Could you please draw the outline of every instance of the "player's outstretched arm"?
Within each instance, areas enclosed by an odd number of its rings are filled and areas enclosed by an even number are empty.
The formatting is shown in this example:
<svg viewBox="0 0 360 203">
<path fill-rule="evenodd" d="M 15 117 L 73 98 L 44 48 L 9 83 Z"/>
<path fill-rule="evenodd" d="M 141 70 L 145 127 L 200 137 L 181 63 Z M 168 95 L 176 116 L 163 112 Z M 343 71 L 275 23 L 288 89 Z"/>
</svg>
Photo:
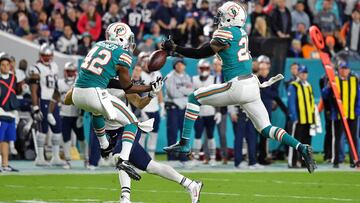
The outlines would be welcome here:
<svg viewBox="0 0 360 203">
<path fill-rule="evenodd" d="M 152 99 L 152 98 L 147 96 L 145 97 L 141 97 L 137 94 L 126 94 L 126 97 L 130 103 L 136 107 L 136 108 L 141 109 L 142 109 L 149 104 Z"/>
<path fill-rule="evenodd" d="M 123 66 L 119 65 L 117 65 L 118 74 L 119 78 L 120 85 L 127 95 L 128 94 L 135 93 L 139 93 L 148 92 L 152 90 L 152 87 L 149 85 L 134 85 L 132 82 L 127 68 Z"/>
<path fill-rule="evenodd" d="M 225 44 L 223 44 L 220 42 L 216 40 L 211 40 L 211 42 L 210 43 L 206 43 L 200 47 L 198 48 L 188 48 L 179 46 L 175 44 L 173 40 L 170 38 L 162 42 L 162 49 L 169 52 L 174 51 L 184 56 L 185 57 L 198 59 L 202 58 L 206 58 L 215 55 L 216 53 L 229 47 L 229 45 Z"/>
</svg>

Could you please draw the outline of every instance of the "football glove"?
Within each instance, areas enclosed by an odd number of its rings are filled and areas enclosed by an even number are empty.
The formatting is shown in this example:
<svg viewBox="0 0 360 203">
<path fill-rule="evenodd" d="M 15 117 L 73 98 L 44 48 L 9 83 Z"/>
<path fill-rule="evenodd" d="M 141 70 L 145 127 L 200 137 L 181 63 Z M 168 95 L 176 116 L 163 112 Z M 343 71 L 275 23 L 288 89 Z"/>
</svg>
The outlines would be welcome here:
<svg viewBox="0 0 360 203">
<path fill-rule="evenodd" d="M 43 117 L 43 115 L 41 111 L 40 110 L 39 106 L 32 106 L 32 110 L 31 113 L 32 111 L 32 116 L 34 120 L 38 121 L 42 121 Z"/>
<path fill-rule="evenodd" d="M 168 39 L 162 41 L 161 46 L 162 49 L 168 52 L 170 52 L 175 51 L 176 45 L 172 39 L 171 34 Z"/>
<path fill-rule="evenodd" d="M 164 80 L 165 82 L 166 78 L 162 79 L 164 78 L 158 77 L 156 80 L 151 83 L 150 83 L 152 90 L 150 91 L 148 96 L 152 98 L 156 96 L 161 90 L 163 85 L 164 85 Z"/>
</svg>

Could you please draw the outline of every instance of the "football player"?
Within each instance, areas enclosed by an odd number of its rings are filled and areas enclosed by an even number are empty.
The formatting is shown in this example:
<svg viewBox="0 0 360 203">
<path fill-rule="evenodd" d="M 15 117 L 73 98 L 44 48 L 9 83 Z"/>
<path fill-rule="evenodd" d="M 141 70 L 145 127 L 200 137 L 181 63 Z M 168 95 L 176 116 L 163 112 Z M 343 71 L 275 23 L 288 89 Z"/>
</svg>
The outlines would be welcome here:
<svg viewBox="0 0 360 203">
<path fill-rule="evenodd" d="M 36 136 L 36 140 L 37 144 L 35 164 L 37 166 L 48 166 L 49 164 L 44 157 L 44 146 L 47 133 L 49 129 L 49 122 L 47 116 L 50 102 L 54 96 L 58 94 L 57 86 L 58 72 L 58 66 L 53 60 L 53 49 L 47 44 L 42 44 L 40 47 L 39 56 L 39 60 L 29 68 L 29 80 L 31 92 L 32 104 L 31 110 L 33 119 L 40 123 L 40 127 L 39 132 Z M 60 159 L 59 153 L 61 138 L 62 140 L 60 121 L 59 108 L 55 107 L 53 114 L 53 116 L 56 122 L 55 125 L 50 125 L 53 134 L 51 138 L 52 146 L 52 157 L 50 163 L 51 165 L 62 166 L 66 163 Z"/>
<path fill-rule="evenodd" d="M 87 167 L 88 165 L 88 161 L 89 157 L 88 152 L 88 146 L 84 136 L 83 127 L 83 118 L 82 113 L 77 107 L 73 106 L 61 105 L 60 111 L 60 115 L 62 119 L 62 130 L 64 145 L 63 147 L 64 151 L 64 155 L 66 163 L 64 167 L 66 170 L 71 168 L 70 160 L 71 162 L 71 132 L 74 131 L 79 142 L 80 147 L 84 154 L 84 166 Z M 65 94 L 72 88 L 75 83 L 75 80 L 77 76 L 77 69 L 73 62 L 66 62 L 64 68 L 64 79 L 59 79 L 58 84 L 58 90 L 61 97 L 61 101 L 64 101 Z M 52 113 L 55 105 L 55 103 L 51 102 L 50 105 L 48 117 L 49 122 L 56 125 L 56 121 Z"/>
<path fill-rule="evenodd" d="M 120 154 L 120 161 L 117 165 L 119 170 L 124 170 L 131 178 L 140 179 L 140 175 L 129 165 L 128 161 L 131 148 L 135 139 L 135 136 L 139 126 L 143 131 L 148 132 L 152 130 L 152 125 L 151 121 L 141 123 L 121 100 L 108 93 L 106 87 L 115 87 L 123 90 L 128 94 L 155 91 L 159 86 L 162 87 L 162 80 L 161 78 L 149 85 L 134 85 L 131 81 L 129 70 L 132 66 L 132 52 L 135 47 L 134 35 L 129 26 L 123 23 L 114 23 L 109 25 L 106 31 L 106 41 L 97 42 L 89 52 L 82 63 L 79 75 L 75 83 L 72 96 L 73 103 L 79 108 L 92 113 L 92 123 L 96 135 L 99 141 L 102 152 L 102 156 L 105 157 L 112 151 L 113 146 L 109 144 L 106 136 L 105 127 L 105 118 L 111 120 L 115 120 L 124 126 L 124 130 L 122 142 L 122 150 Z M 119 80 L 113 80 L 116 76 Z"/>
<path fill-rule="evenodd" d="M 246 9 L 240 4 L 230 1 L 228 1 L 218 8 L 216 20 L 218 24 L 218 28 L 214 33 L 210 42 L 196 49 L 177 46 L 170 38 L 164 41 L 162 45 L 163 49 L 170 52 L 174 51 L 186 57 L 195 58 L 206 58 L 216 54 L 223 62 L 223 71 L 225 83 L 210 85 L 199 89 L 189 96 L 188 102 L 186 110 L 181 140 L 175 144 L 163 149 L 168 152 L 176 152 L 189 153 L 190 149 L 190 137 L 193 126 L 199 114 L 201 105 L 210 105 L 218 107 L 237 104 L 241 106 L 249 116 L 255 127 L 260 134 L 265 137 L 277 140 L 292 147 L 300 152 L 306 164 L 309 173 L 313 173 L 317 165 L 313 159 L 312 147 L 301 143 L 290 135 L 284 130 L 278 127 L 271 125 L 266 109 L 260 98 L 260 88 L 268 86 L 284 77 L 281 75 L 276 76 L 268 81 L 261 84 L 255 75 L 252 74 L 252 59 L 248 47 L 248 37 L 244 28 L 247 16 Z"/>
</svg>

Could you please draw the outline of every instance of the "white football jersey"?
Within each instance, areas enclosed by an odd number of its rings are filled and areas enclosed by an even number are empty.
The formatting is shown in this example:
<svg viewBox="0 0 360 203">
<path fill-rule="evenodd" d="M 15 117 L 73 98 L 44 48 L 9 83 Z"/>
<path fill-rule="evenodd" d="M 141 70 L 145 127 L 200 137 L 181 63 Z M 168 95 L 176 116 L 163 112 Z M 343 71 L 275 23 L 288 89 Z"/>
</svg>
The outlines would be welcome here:
<svg viewBox="0 0 360 203">
<path fill-rule="evenodd" d="M 155 81 L 158 77 L 162 77 L 162 73 L 161 75 L 160 71 L 150 72 L 152 73 L 147 73 L 144 71 L 142 71 L 141 75 L 141 79 L 143 80 L 145 85 L 149 85 L 151 82 Z M 159 104 L 158 97 L 154 97 L 147 106 L 145 106 L 142 110 L 142 111 L 147 112 L 155 112 L 159 111 Z"/>
<path fill-rule="evenodd" d="M 75 80 L 71 81 L 65 81 L 65 79 L 59 79 L 58 82 L 58 90 L 61 96 L 61 101 L 64 101 L 67 91 L 71 89 L 75 83 Z M 78 117 L 80 114 L 80 109 L 79 109 L 74 105 L 62 105 L 60 110 L 60 114 L 61 116 L 72 117 Z"/>
<path fill-rule="evenodd" d="M 193 76 L 192 80 L 193 82 L 193 86 L 195 90 L 199 88 L 208 86 L 214 84 L 215 80 L 215 77 L 211 75 L 205 80 L 203 81 L 200 80 L 200 76 L 196 75 L 198 76 Z M 207 105 L 201 105 L 200 108 L 199 116 L 211 116 L 215 115 L 215 109 L 213 106 Z"/>
<path fill-rule="evenodd" d="M 39 74 L 40 76 L 40 99 L 45 100 L 51 100 L 55 89 L 57 84 L 58 74 L 58 67 L 56 63 L 55 62 L 51 62 L 49 66 L 45 65 L 38 61 L 35 64 L 30 67 L 29 71 L 29 75 L 35 74 Z"/>
</svg>

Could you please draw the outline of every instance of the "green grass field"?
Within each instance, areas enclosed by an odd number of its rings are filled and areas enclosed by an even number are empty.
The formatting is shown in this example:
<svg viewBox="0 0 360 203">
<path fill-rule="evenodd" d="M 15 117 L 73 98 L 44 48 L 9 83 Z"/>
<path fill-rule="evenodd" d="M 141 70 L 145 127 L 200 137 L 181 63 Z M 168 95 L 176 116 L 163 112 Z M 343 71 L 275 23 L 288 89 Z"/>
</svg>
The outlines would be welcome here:
<svg viewBox="0 0 360 203">
<path fill-rule="evenodd" d="M 208 203 L 217 203 L 260 202 L 360 202 L 360 173 L 354 172 L 320 172 L 310 175 L 304 172 L 257 172 L 249 173 L 245 172 L 205 173 L 189 173 L 185 175 L 205 182 L 201 197 L 201 202 Z M 118 178 L 116 174 L 89 174 L 83 175 L 69 174 L 67 175 L 10 175 L 0 176 L 0 202 L 107 202 L 114 202 L 119 200 L 119 189 Z M 143 178 L 140 182 L 133 182 L 132 189 L 132 202 L 158 203 L 163 202 L 179 203 L 190 202 L 190 198 L 184 189 L 177 184 L 152 175 L 142 174 Z"/>
</svg>

